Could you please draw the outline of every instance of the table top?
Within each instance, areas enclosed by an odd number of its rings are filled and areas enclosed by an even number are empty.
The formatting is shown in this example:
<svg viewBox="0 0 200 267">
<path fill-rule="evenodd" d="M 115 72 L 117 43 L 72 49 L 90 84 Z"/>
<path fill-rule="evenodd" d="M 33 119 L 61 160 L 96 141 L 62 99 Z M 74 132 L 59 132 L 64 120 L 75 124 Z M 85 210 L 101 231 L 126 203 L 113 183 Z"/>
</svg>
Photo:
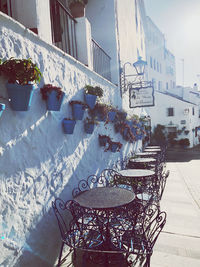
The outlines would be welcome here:
<svg viewBox="0 0 200 267">
<path fill-rule="evenodd" d="M 125 205 L 130 203 L 135 199 L 135 195 L 133 192 L 123 188 L 113 187 L 97 187 L 81 193 L 74 198 L 74 199 L 77 203 L 83 207 L 87 208 L 102 209 L 110 208 L 114 208 Z"/>
<path fill-rule="evenodd" d="M 127 169 L 123 170 L 117 172 L 123 176 L 128 177 L 134 177 L 132 178 L 139 177 L 148 177 L 154 175 L 155 173 L 154 171 L 146 169 Z"/>
<path fill-rule="evenodd" d="M 136 156 L 148 156 L 149 154 L 149 156 L 153 155 L 157 155 L 157 152 L 153 152 L 149 151 L 150 152 L 144 151 L 146 152 L 140 152 L 136 153 Z"/>
<path fill-rule="evenodd" d="M 161 149 L 159 148 L 147 148 L 143 151 L 146 152 L 152 152 L 150 151 L 155 152 L 161 152 Z"/>
<path fill-rule="evenodd" d="M 159 146 L 149 146 L 145 147 L 145 149 L 161 149 L 161 147 Z"/>
<path fill-rule="evenodd" d="M 156 162 L 156 159 L 154 158 L 133 158 L 129 160 L 130 162 L 135 163 L 147 163 Z"/>
</svg>

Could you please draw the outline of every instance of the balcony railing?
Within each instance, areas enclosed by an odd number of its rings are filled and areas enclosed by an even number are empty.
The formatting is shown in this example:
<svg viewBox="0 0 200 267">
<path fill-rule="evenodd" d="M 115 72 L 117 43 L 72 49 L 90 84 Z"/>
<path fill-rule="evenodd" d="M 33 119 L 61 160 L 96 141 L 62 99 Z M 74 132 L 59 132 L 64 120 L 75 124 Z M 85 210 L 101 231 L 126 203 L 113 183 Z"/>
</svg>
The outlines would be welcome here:
<svg viewBox="0 0 200 267">
<path fill-rule="evenodd" d="M 58 0 L 52 0 L 50 1 L 51 5 L 51 14 L 52 34 L 53 44 L 64 51 L 72 56 L 77 59 L 77 48 L 75 32 L 75 27 L 76 21 L 72 16 L 64 5 Z"/>
<path fill-rule="evenodd" d="M 96 41 L 92 39 L 92 43 L 93 59 L 93 70 L 108 80 L 111 81 L 111 76 L 110 65 L 111 57 L 100 47 Z"/>
</svg>

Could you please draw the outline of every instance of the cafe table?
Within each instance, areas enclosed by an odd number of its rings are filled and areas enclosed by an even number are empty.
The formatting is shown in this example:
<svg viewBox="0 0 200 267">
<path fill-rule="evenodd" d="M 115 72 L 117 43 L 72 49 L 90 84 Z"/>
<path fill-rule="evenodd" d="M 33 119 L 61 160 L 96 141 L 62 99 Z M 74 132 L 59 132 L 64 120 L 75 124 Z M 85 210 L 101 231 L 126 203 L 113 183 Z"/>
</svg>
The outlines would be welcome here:
<svg viewBox="0 0 200 267">
<path fill-rule="evenodd" d="M 159 148 L 145 148 L 144 152 L 161 152 L 161 149 Z"/>
<path fill-rule="evenodd" d="M 144 158 L 149 157 L 157 157 L 157 155 L 158 153 L 154 151 L 154 152 L 149 151 L 147 152 L 138 152 L 134 155 L 137 157 L 146 157 Z"/>
<path fill-rule="evenodd" d="M 145 169 L 126 169 L 124 170 L 118 171 L 118 172 L 120 175 L 117 179 L 116 183 L 119 183 L 131 186 L 133 189 L 136 194 L 139 191 L 143 191 L 147 185 L 154 182 L 155 174 L 155 172 L 151 170 Z"/>
<path fill-rule="evenodd" d="M 128 168 L 137 169 L 147 169 L 152 167 L 152 165 L 155 165 L 157 161 L 156 160 L 156 159 L 151 157 L 143 158 L 137 157 L 139 158 L 133 158 L 129 159 L 129 161 Z"/>
<path fill-rule="evenodd" d="M 148 149 L 152 149 L 155 148 L 153 149 L 158 148 L 160 149 L 162 147 L 158 146 L 146 146 L 145 149 L 147 148 Z"/>
<path fill-rule="evenodd" d="M 124 227 L 123 231 L 128 230 L 129 226 L 132 222 L 134 214 L 134 203 L 135 195 L 132 190 L 128 190 L 124 188 L 118 187 L 97 187 L 80 193 L 74 197 L 74 201 L 77 205 L 77 208 L 74 214 L 77 212 L 77 219 L 76 223 L 78 226 L 78 231 L 80 231 L 80 236 L 83 240 L 87 240 L 85 243 L 85 248 L 90 249 L 97 248 L 103 250 L 120 250 L 120 244 L 112 241 L 115 240 L 115 241 L 120 237 L 119 230 L 120 232 L 120 227 Z M 88 238 L 89 234 L 91 237 L 88 242 Z M 124 225 L 120 222 L 127 222 Z M 81 242 L 81 246 L 84 244 Z"/>
<path fill-rule="evenodd" d="M 66 242 L 69 247 L 75 249 L 75 253 L 79 249 L 88 254 L 85 258 L 90 260 L 95 265 L 97 262 L 105 267 L 115 266 L 117 265 L 111 265 L 111 262 L 120 264 L 123 260 L 127 260 L 128 255 L 136 250 L 130 241 L 130 246 L 126 244 L 124 245 L 123 237 L 130 238 L 130 231 L 133 231 L 135 226 L 144 218 L 144 206 L 141 204 L 135 201 L 135 195 L 133 191 L 118 187 L 96 187 L 82 192 L 75 196 L 73 201 L 77 207 L 82 213 L 82 217 L 78 211 L 78 218 L 74 218 L 72 223 L 70 225 L 70 229 L 67 234 Z"/>
</svg>

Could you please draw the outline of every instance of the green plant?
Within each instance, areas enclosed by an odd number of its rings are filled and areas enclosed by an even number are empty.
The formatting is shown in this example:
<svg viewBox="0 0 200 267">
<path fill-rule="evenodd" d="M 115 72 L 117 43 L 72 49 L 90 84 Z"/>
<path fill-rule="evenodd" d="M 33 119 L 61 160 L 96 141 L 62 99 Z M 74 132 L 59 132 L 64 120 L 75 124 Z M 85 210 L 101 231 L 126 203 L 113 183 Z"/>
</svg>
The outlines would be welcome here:
<svg viewBox="0 0 200 267">
<path fill-rule="evenodd" d="M 21 85 L 26 85 L 30 83 L 30 82 L 39 83 L 41 79 L 42 75 L 39 69 L 36 64 L 34 64 L 30 58 L 26 59 L 20 59 L 10 58 L 10 59 L 3 61 L 3 63 L 1 59 L 0 72 L 8 78 L 8 82 L 11 83 L 17 83 Z"/>
<path fill-rule="evenodd" d="M 86 104 L 81 101 L 73 100 L 68 103 L 71 105 L 78 104 L 83 106 L 85 110 L 87 108 L 87 104 Z"/>
<path fill-rule="evenodd" d="M 97 97 L 102 97 L 103 95 L 103 89 L 97 86 L 94 87 L 90 85 L 86 85 L 84 89 L 85 94 L 89 94 L 99 96 Z"/>
<path fill-rule="evenodd" d="M 166 137 L 164 133 L 165 126 L 158 124 L 157 125 L 154 129 L 153 133 L 151 137 L 151 141 L 154 145 L 155 144 L 161 145 L 166 143 Z"/>
<path fill-rule="evenodd" d="M 42 98 L 43 100 L 47 100 L 48 98 L 48 94 L 52 92 L 52 91 L 56 91 L 57 93 L 57 98 L 60 99 L 62 95 L 63 92 L 61 88 L 59 87 L 54 86 L 50 84 L 48 84 L 44 85 L 40 90 L 41 95 L 42 93 Z"/>
<path fill-rule="evenodd" d="M 184 147 L 185 146 L 189 146 L 190 144 L 190 142 L 188 138 L 184 138 L 186 139 L 180 139 L 179 141 L 179 145 Z"/>
</svg>

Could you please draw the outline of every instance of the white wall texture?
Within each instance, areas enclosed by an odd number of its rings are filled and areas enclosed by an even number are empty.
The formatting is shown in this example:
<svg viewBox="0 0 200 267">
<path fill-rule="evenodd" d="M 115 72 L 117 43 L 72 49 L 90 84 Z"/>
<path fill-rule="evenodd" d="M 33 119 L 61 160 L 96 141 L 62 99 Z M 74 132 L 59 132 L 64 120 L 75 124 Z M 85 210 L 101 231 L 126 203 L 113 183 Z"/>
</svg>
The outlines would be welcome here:
<svg viewBox="0 0 200 267">
<path fill-rule="evenodd" d="M 7 267 L 15 266 L 20 267 L 40 267 L 52 266 L 56 261 L 60 247 L 60 237 L 57 224 L 51 208 L 51 202 L 58 196 L 66 200 L 71 198 L 72 189 L 77 185 L 79 180 L 87 178 L 91 174 L 97 173 L 111 165 L 120 157 L 137 148 L 141 144 L 132 144 L 124 142 L 119 134 L 115 133 L 112 124 L 99 124 L 92 135 L 88 135 L 83 132 L 83 121 L 77 121 L 73 135 L 65 135 L 62 130 L 61 119 L 71 116 L 71 110 L 69 106 L 69 100 L 83 100 L 83 89 L 85 84 L 100 85 L 104 90 L 103 102 L 110 102 L 120 108 L 121 100 L 118 88 L 60 50 L 46 43 L 21 25 L 0 12 L 0 58 L 8 58 L 12 57 L 21 58 L 32 58 L 33 62 L 37 63 L 43 75 L 43 79 L 34 94 L 30 111 L 24 112 L 16 112 L 11 110 L 7 101 L 0 99 L 0 101 L 6 103 L 6 109 L 0 119 L 0 196 L 0 234 L 1 238 L 0 245 L 0 266 Z M 66 94 L 62 107 L 60 112 L 47 112 L 45 104 L 40 95 L 39 89 L 45 83 L 50 83 L 62 87 Z M 104 152 L 98 143 L 98 133 L 110 135 L 114 141 L 119 141 L 123 143 L 122 152 L 118 153 Z M 0 95 L 6 98 L 5 78 L 0 77 Z"/>
</svg>

